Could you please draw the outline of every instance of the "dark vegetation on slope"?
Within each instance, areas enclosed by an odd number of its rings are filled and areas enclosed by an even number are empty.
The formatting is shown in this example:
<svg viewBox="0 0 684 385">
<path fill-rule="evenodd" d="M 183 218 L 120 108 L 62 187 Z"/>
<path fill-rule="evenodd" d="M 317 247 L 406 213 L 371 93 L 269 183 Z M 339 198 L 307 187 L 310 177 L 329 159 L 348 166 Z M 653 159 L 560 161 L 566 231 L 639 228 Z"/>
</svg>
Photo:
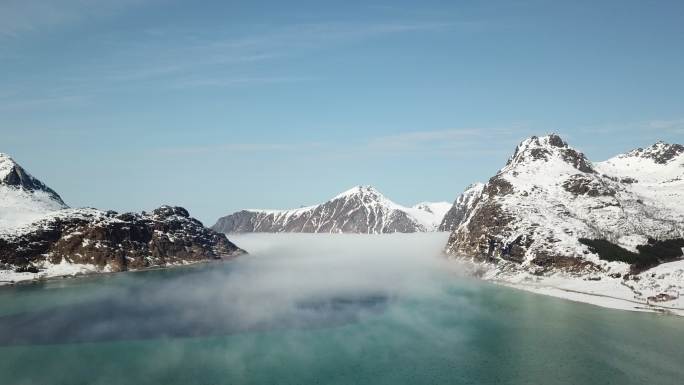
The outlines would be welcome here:
<svg viewBox="0 0 684 385">
<path fill-rule="evenodd" d="M 638 273 L 649 269 L 663 263 L 678 260 L 683 256 L 684 238 L 680 238 L 665 240 L 659 240 L 649 239 L 647 244 L 637 246 L 638 253 L 632 252 L 604 239 L 594 239 L 580 238 L 578 241 L 587 246 L 594 252 L 598 254 L 601 259 L 609 261 L 619 261 L 631 264 L 631 273 Z"/>
</svg>

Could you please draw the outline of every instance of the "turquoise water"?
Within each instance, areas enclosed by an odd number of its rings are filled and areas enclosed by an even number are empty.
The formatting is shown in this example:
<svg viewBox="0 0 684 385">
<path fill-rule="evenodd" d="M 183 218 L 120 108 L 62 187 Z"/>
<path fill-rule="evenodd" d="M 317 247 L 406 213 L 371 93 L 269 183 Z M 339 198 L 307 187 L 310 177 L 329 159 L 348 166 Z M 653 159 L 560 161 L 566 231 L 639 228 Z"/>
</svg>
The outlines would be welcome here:
<svg viewBox="0 0 684 385">
<path fill-rule="evenodd" d="M 369 244 L 361 242 L 353 251 L 355 258 L 342 258 L 337 245 L 321 241 L 309 255 L 294 257 L 296 245 L 280 241 L 255 252 L 245 260 L 196 267 L 65 280 L 0 289 L 0 384 L 599 384 L 681 384 L 684 377 L 684 320 L 676 317 L 611 310 L 528 293 L 464 278 L 441 261 L 424 263 L 425 257 L 409 257 L 420 252 L 401 243 L 385 252 L 369 251 Z M 264 239 L 243 239 L 247 245 Z M 315 257 L 321 253 L 328 253 L 335 258 Z"/>
</svg>

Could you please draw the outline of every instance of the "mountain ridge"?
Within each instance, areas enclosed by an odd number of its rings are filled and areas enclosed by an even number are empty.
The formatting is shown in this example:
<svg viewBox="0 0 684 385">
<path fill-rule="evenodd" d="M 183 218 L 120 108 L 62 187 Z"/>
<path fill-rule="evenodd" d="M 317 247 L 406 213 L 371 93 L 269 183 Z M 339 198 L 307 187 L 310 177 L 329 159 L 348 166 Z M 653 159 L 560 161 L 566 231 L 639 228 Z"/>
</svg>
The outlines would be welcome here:
<svg viewBox="0 0 684 385">
<path fill-rule="evenodd" d="M 390 200 L 371 185 L 359 185 L 347 190 L 320 204 L 289 210 L 248 209 L 235 212 L 218 219 L 212 229 L 225 233 L 256 232 L 297 232 L 320 233 L 384 233 L 433 231 L 438 227 L 442 217 L 450 205 L 445 202 L 423 202 L 412 207 L 405 207 Z"/>
</svg>

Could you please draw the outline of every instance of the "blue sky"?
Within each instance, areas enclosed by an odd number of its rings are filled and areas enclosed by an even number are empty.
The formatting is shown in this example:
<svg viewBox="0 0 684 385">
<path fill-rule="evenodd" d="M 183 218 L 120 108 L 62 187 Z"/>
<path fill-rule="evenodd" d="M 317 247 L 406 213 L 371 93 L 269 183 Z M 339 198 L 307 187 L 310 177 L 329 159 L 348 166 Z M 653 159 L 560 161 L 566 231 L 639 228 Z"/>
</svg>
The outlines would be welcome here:
<svg viewBox="0 0 684 385">
<path fill-rule="evenodd" d="M 318 203 L 356 184 L 373 184 L 398 203 L 409 204 L 425 200 L 453 200 L 470 182 L 487 180 L 503 164 L 521 138 L 556 131 L 595 161 L 660 140 L 682 143 L 684 138 L 684 2 L 678 1 L 301 1 L 270 1 L 54 0 L 5 0 L 0 3 L 0 151 L 10 154 L 38 177 L 57 190 L 70 205 L 109 208 L 121 211 L 151 209 L 163 203 L 183 205 L 208 225 L 227 212 L 250 207 L 283 208 Z"/>
</svg>

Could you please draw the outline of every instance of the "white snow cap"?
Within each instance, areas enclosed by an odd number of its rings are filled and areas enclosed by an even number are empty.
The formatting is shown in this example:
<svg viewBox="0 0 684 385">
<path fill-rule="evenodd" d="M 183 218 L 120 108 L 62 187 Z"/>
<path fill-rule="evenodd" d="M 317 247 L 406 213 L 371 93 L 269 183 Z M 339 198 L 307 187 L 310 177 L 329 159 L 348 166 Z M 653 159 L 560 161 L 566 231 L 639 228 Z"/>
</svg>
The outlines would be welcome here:
<svg viewBox="0 0 684 385">
<path fill-rule="evenodd" d="M 10 156 L 4 153 L 0 153 L 0 180 L 4 180 L 4 179 L 14 168 L 17 164 Z"/>
<path fill-rule="evenodd" d="M 514 153 L 508 161 L 505 169 L 521 165 L 531 164 L 539 162 L 548 162 L 552 160 L 556 162 L 567 164 L 580 171 L 590 173 L 594 172 L 591 162 L 580 152 L 569 146 L 559 135 L 553 133 L 541 137 L 533 136 L 522 141 L 516 148 Z"/>
<path fill-rule="evenodd" d="M 35 221 L 48 213 L 63 209 L 67 207 L 58 195 L 53 191 L 29 174 L 16 162 L 8 154 L 0 153 L 0 233 L 8 229 Z M 21 178 L 27 178 L 27 182 L 32 188 L 25 188 L 7 183 L 6 179 L 13 172 L 18 172 Z"/>
<path fill-rule="evenodd" d="M 370 185 L 357 185 L 339 194 L 332 199 L 342 198 L 355 195 L 367 195 L 379 197 L 384 196 L 377 189 Z"/>
</svg>

